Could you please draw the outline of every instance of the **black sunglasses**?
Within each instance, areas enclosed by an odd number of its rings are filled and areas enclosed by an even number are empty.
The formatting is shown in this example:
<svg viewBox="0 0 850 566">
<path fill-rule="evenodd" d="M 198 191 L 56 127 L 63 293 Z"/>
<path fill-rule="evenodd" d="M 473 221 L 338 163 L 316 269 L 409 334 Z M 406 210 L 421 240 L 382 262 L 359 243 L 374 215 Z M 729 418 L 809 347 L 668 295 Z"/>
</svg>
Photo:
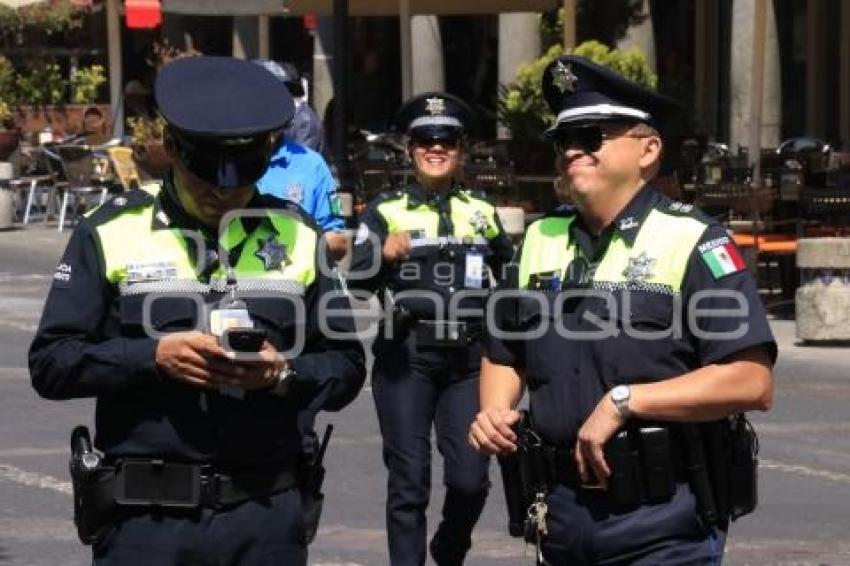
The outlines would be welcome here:
<svg viewBox="0 0 850 566">
<path fill-rule="evenodd" d="M 621 125 L 613 132 L 598 124 L 571 127 L 558 130 L 553 139 L 556 150 L 561 153 L 571 148 L 576 148 L 586 153 L 594 153 L 600 150 L 605 141 L 619 137 L 634 137 L 638 138 L 646 136 L 636 134 L 628 134 L 627 130 L 632 126 L 628 124 Z"/>
<path fill-rule="evenodd" d="M 444 135 L 430 136 L 411 136 L 411 142 L 415 145 L 425 147 L 433 146 L 438 144 L 448 148 L 456 148 L 460 145 L 461 137 L 460 133 L 456 135 L 450 134 L 442 134 Z"/>
</svg>

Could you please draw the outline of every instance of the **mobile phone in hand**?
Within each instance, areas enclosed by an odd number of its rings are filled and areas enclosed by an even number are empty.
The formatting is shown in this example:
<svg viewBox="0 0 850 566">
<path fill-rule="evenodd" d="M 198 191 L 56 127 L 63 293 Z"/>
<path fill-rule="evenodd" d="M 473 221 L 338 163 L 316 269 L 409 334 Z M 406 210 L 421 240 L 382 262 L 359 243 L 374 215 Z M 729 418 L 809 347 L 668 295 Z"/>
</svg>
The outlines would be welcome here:
<svg viewBox="0 0 850 566">
<path fill-rule="evenodd" d="M 221 344 L 224 349 L 239 352 L 259 352 L 267 337 L 267 332 L 263 329 L 234 327 L 224 330 L 221 339 Z"/>
</svg>

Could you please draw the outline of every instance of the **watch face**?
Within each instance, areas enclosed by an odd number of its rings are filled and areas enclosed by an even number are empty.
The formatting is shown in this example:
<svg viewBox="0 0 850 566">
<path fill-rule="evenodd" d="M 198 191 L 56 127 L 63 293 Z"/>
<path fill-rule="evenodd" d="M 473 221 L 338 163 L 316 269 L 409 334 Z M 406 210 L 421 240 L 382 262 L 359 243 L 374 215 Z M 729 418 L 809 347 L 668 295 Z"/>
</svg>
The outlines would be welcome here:
<svg viewBox="0 0 850 566">
<path fill-rule="evenodd" d="M 629 387 L 622 385 L 620 385 L 613 388 L 611 392 L 611 397 L 616 401 L 622 401 L 628 399 L 630 395 Z"/>
</svg>

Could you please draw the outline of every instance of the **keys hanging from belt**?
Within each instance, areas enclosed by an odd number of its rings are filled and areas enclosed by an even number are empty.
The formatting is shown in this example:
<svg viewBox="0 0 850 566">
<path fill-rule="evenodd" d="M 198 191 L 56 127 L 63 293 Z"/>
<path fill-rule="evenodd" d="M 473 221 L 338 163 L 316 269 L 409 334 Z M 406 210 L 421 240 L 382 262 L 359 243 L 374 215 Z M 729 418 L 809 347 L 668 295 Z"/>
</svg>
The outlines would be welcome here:
<svg viewBox="0 0 850 566">
<path fill-rule="evenodd" d="M 545 560 L 542 553 L 542 539 L 548 535 L 548 505 L 546 502 L 546 494 L 542 491 L 538 491 L 535 496 L 535 500 L 529 507 L 525 525 L 526 531 L 526 540 L 535 544 L 536 558 L 536 565 L 543 566 L 548 564 Z"/>
</svg>

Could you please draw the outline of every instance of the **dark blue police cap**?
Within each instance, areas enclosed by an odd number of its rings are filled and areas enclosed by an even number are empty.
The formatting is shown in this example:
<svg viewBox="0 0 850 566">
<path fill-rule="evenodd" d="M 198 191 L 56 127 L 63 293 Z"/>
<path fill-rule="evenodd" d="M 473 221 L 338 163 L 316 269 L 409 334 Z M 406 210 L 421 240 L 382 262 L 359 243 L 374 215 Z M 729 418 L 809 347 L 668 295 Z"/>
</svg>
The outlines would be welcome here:
<svg viewBox="0 0 850 566">
<path fill-rule="evenodd" d="M 549 65 L 544 72 L 542 80 L 543 95 L 556 117 L 555 124 L 543 134 L 550 138 L 558 129 L 583 122 L 625 120 L 646 123 L 661 131 L 664 122 L 680 108 L 677 102 L 626 79 L 622 75 L 582 57 L 570 55 L 559 58 Z"/>
<path fill-rule="evenodd" d="M 220 187 L 242 187 L 256 182 L 265 171 L 274 149 L 275 134 L 284 129 L 294 116 L 294 103 L 286 86 L 263 68 L 247 61 L 224 57 L 183 57 L 163 67 L 157 76 L 154 93 L 159 110 L 169 125 L 179 158 L 189 171 L 208 183 Z"/>
<path fill-rule="evenodd" d="M 445 135 L 457 137 L 474 129 L 474 115 L 472 109 L 461 99 L 453 95 L 442 92 L 427 92 L 418 95 L 406 101 L 399 110 L 394 121 L 397 130 L 405 132 L 413 138 L 433 138 Z"/>
</svg>

